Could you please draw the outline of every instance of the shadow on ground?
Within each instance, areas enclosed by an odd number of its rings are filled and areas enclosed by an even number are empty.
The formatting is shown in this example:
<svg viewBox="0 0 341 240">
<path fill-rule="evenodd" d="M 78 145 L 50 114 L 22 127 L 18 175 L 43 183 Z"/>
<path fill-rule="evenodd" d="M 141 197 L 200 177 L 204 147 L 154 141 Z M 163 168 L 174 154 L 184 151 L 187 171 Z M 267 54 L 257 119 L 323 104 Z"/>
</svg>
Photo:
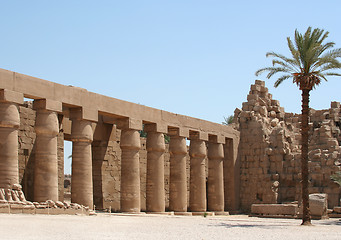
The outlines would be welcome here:
<svg viewBox="0 0 341 240">
<path fill-rule="evenodd" d="M 215 227 L 236 228 L 252 228 L 271 229 L 280 228 L 292 226 L 301 226 L 301 221 L 297 219 L 297 222 L 279 222 L 281 221 L 272 222 L 266 221 L 268 222 L 256 222 L 244 221 L 244 222 L 239 220 L 238 223 L 223 223 L 223 222 L 211 224 L 210 223 L 209 227 Z M 312 222 L 313 226 L 341 226 L 341 219 L 339 220 L 329 220 L 325 221 L 325 220 L 318 221 L 316 220 Z"/>
</svg>

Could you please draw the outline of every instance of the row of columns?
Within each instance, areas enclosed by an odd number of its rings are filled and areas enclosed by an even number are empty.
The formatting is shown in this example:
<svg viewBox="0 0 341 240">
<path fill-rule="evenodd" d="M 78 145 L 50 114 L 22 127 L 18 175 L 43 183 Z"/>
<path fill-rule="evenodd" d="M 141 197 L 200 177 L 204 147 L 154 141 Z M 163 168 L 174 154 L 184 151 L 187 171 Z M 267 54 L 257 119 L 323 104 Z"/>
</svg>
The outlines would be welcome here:
<svg viewBox="0 0 341 240">
<path fill-rule="evenodd" d="M 205 140 L 195 139 L 190 140 L 190 185 L 189 208 L 191 212 L 203 212 L 207 211 L 224 212 L 224 190 L 223 167 L 224 151 L 223 144 L 211 142 L 208 145 L 208 153 Z M 140 135 L 138 130 L 130 129 L 123 129 L 121 133 L 121 147 L 122 151 L 121 166 L 121 212 L 140 212 L 140 182 L 139 163 Z M 148 131 L 147 136 L 147 173 L 146 196 L 146 212 L 160 213 L 165 212 L 164 164 L 165 142 L 163 133 L 154 131 Z M 169 210 L 180 213 L 187 212 L 187 185 L 186 162 L 187 150 L 186 137 L 175 135 L 171 135 L 169 147 L 170 157 L 170 177 Z M 206 191 L 206 183 L 205 160 L 208 156 L 208 165 L 207 194 Z"/>
<path fill-rule="evenodd" d="M 34 174 L 34 201 L 40 202 L 48 200 L 58 201 L 58 168 L 57 141 L 59 130 L 59 126 L 58 113 L 62 113 L 62 103 L 43 99 L 41 100 L 35 100 L 33 106 L 36 111 L 35 132 L 36 132 Z M 19 183 L 18 158 L 18 129 L 20 125 L 20 118 L 18 109 L 18 105 L 23 103 L 23 95 L 18 93 L 7 90 L 0 90 L 0 188 L 11 189 L 13 185 Z M 93 139 L 93 133 L 90 121 L 82 119 L 79 109 L 75 109 L 75 114 L 72 114 L 72 120 L 71 139 L 73 142 L 72 156 L 73 160 L 72 167 L 72 201 L 93 208 L 92 158 L 91 144 Z"/>
<path fill-rule="evenodd" d="M 205 212 L 206 210 L 220 212 L 224 212 L 224 191 L 223 168 L 224 151 L 222 143 L 210 142 L 208 146 L 208 154 L 205 141 L 198 138 L 192 138 L 190 142 L 190 186 L 189 207 L 191 212 Z M 62 111 L 61 103 L 44 100 L 35 100 L 36 118 L 36 149 L 34 181 L 34 201 L 58 200 L 58 176 L 57 137 L 59 131 L 58 112 Z M 80 109 L 76 109 L 69 114 L 72 121 L 71 134 L 71 139 L 73 143 L 72 152 L 72 170 L 71 201 L 91 207 L 93 206 L 92 159 L 91 144 L 93 140 L 93 131 L 91 125 L 91 121 L 83 119 Z M 18 169 L 18 129 L 20 122 L 18 107 L 20 96 L 11 97 L 13 93 L 5 95 L 3 89 L 0 101 L 0 188 L 9 188 L 19 182 Z M 120 146 L 122 151 L 121 160 L 121 212 L 140 212 L 140 180 L 139 151 L 141 147 L 139 127 L 132 128 L 128 123 L 128 127 L 122 127 Z M 156 128 L 149 128 L 147 139 L 147 170 L 146 207 L 148 212 L 165 212 L 164 165 L 165 142 L 163 133 Z M 187 187 L 186 158 L 187 152 L 186 137 L 178 134 L 172 134 L 170 141 L 169 149 L 170 155 L 170 186 L 169 207 L 172 212 L 187 212 Z M 206 187 L 205 160 L 208 156 L 208 167 L 207 194 Z"/>
</svg>

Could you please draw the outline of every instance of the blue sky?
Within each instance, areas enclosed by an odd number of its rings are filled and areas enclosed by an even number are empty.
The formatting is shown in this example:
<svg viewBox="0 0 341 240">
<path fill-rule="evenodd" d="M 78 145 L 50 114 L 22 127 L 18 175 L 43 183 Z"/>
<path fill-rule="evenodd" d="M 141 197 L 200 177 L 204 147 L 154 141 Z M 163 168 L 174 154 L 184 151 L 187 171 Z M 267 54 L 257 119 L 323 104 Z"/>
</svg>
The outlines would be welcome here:
<svg viewBox="0 0 341 240">
<path fill-rule="evenodd" d="M 254 72 L 258 69 L 270 65 L 270 60 L 265 57 L 265 52 L 272 51 L 288 55 L 286 36 L 292 37 L 296 28 L 302 32 L 309 26 L 322 28 L 330 32 L 329 40 L 335 42 L 337 47 L 341 47 L 341 35 L 339 11 L 341 7 L 340 1 L 246 1 L 201 0 L 143 1 L 85 1 L 35 1 L 1 1 L 0 27 L 1 31 L 0 44 L 1 48 L 0 67 L 62 84 L 78 86 L 94 92 L 168 111 L 216 122 L 223 122 L 223 116 L 231 115 L 236 107 L 240 107 L 255 79 L 265 80 L 272 94 L 288 112 L 300 112 L 300 91 L 289 81 L 275 90 L 272 86 L 275 79 L 266 80 L 265 75 L 255 77 Z M 341 101 L 339 91 L 341 78 L 331 78 L 311 93 L 311 107 L 318 109 L 329 108 L 331 101 Z"/>
</svg>

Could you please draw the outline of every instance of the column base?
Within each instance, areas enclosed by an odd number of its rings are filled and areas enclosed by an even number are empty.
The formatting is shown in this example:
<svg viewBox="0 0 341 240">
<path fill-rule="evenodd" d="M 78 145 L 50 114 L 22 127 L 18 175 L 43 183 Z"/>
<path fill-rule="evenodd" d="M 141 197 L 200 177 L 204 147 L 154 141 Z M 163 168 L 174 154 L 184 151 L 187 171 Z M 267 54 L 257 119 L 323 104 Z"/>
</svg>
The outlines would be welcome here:
<svg viewBox="0 0 341 240">
<path fill-rule="evenodd" d="M 229 212 L 221 211 L 216 211 L 218 212 L 214 212 L 216 216 L 229 216 L 230 215 Z"/>
<path fill-rule="evenodd" d="M 145 212 L 120 212 L 123 214 L 134 214 L 138 215 L 141 214 L 145 214 Z"/>
<path fill-rule="evenodd" d="M 215 216 L 215 212 L 191 212 L 192 214 L 192 216 Z"/>
<path fill-rule="evenodd" d="M 172 212 L 146 212 L 146 214 L 151 214 L 166 215 L 174 215 L 174 212 L 170 211 Z"/>
<path fill-rule="evenodd" d="M 192 212 L 174 212 L 174 215 L 188 216 L 192 216 Z"/>
</svg>

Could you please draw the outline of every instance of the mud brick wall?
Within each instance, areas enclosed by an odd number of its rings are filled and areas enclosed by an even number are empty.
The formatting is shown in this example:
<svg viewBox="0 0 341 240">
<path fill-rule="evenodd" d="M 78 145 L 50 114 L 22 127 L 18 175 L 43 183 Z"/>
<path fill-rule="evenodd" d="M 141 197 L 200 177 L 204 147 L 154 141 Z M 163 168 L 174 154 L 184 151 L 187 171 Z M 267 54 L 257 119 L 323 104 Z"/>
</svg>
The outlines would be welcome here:
<svg viewBox="0 0 341 240">
<path fill-rule="evenodd" d="M 241 166 L 240 172 L 241 176 L 240 197 L 242 210 L 249 211 L 252 203 L 280 203 L 296 201 L 300 201 L 301 188 L 300 183 L 301 179 L 300 156 L 301 152 L 300 147 L 300 114 L 286 113 L 277 100 L 273 100 L 266 87 L 264 82 L 258 80 L 251 87 L 247 100 L 240 109 L 235 110 L 234 123 L 241 133 L 239 151 Z M 332 102 L 330 109 L 317 111 L 311 109 L 310 124 L 310 147 L 309 151 L 310 193 L 328 193 L 328 203 L 330 208 L 339 204 L 339 198 L 340 190 L 337 184 L 330 180 L 330 176 L 341 169 L 340 128 L 340 103 Z"/>
</svg>

